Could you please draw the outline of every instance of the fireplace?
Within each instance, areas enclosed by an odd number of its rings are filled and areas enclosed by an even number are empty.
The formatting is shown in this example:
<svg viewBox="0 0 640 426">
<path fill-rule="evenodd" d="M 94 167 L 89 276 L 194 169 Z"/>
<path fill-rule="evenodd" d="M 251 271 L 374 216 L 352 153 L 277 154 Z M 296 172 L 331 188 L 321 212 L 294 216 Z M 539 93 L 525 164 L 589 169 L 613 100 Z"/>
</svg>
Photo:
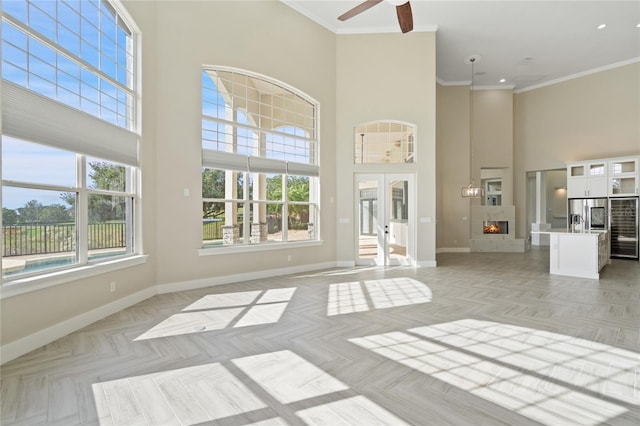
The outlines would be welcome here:
<svg viewBox="0 0 640 426">
<path fill-rule="evenodd" d="M 470 252 L 524 252 L 526 249 L 525 239 L 515 239 L 515 233 L 516 229 L 515 222 L 515 206 L 511 205 L 494 206 L 478 205 L 471 205 L 471 227 Z"/>
<path fill-rule="evenodd" d="M 483 221 L 483 234 L 490 234 L 494 235 L 499 234 L 508 234 L 508 221 Z"/>
</svg>

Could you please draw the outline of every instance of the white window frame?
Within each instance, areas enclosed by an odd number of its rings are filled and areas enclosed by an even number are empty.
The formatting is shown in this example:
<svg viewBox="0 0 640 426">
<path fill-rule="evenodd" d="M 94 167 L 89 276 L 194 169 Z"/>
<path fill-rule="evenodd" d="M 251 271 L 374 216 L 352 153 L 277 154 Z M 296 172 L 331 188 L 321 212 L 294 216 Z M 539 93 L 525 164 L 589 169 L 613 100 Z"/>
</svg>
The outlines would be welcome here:
<svg viewBox="0 0 640 426">
<path fill-rule="evenodd" d="M 292 139 L 308 143 L 306 162 L 287 161 L 287 151 L 279 152 L 285 159 L 273 158 L 264 146 L 253 150 L 250 156 L 236 152 L 236 147 L 227 143 L 215 143 L 216 150 L 205 147 L 214 140 L 206 138 L 207 129 L 203 124 L 203 156 L 202 167 L 207 168 L 245 173 L 244 179 L 245 185 L 242 199 L 226 198 L 203 198 L 203 202 L 235 202 L 243 204 L 243 242 L 225 245 L 208 246 L 203 242 L 203 248 L 198 250 L 199 255 L 205 255 L 282 248 L 285 244 L 297 247 L 318 245 L 322 243 L 320 237 L 319 172 L 319 140 L 318 136 L 319 120 L 319 104 L 314 99 L 292 87 L 274 79 L 245 70 L 218 66 L 204 66 L 202 72 L 213 71 L 231 73 L 235 76 L 254 78 L 275 86 L 296 96 L 309 105 L 304 110 L 313 109 L 312 119 L 304 118 L 297 121 L 313 124 L 308 130 L 295 130 L 297 136 Z M 309 206 L 310 214 L 310 224 L 313 220 L 313 239 L 288 241 L 287 226 L 283 226 L 283 241 L 251 242 L 249 236 L 251 211 L 250 206 L 255 207 L 263 204 L 281 204 L 283 220 L 288 218 L 288 206 L 296 204 Z M 233 94 L 224 93 L 226 114 L 222 117 L 204 114 L 206 106 L 203 107 L 203 122 L 226 126 L 225 135 L 235 140 L 235 128 L 249 129 L 258 135 L 273 134 L 291 135 L 278 130 L 284 128 L 297 128 L 296 124 L 280 121 L 275 129 L 263 128 L 258 125 L 257 120 L 251 120 L 255 125 L 250 126 L 235 121 L 237 114 L 229 104 L 233 104 Z M 248 190 L 248 178 L 250 174 L 254 175 L 273 174 L 281 175 L 283 181 L 282 200 L 251 199 Z M 309 178 L 309 202 L 289 201 L 287 195 L 287 178 L 291 176 L 304 176 Z M 295 140 L 290 149 L 295 150 Z M 272 115 L 268 121 L 275 122 Z M 299 159 L 294 154 L 293 159 Z M 205 89 L 203 85 L 203 99 Z M 246 95 L 245 101 L 250 97 Z"/>
<path fill-rule="evenodd" d="M 107 121 L 11 82 L 2 80 L 2 135 L 77 153 L 77 186 L 62 190 L 77 193 L 76 248 L 78 263 L 64 268 L 1 278 L 2 288 L 0 299 L 140 264 L 146 262 L 147 256 L 143 255 L 141 202 L 140 191 L 141 172 L 138 163 L 138 148 L 140 133 L 140 31 L 126 10 L 118 0 L 103 0 L 117 14 L 116 23 L 121 22 L 131 31 L 127 49 L 132 55 L 127 61 L 127 84 L 123 84 L 60 46 L 4 11 L 2 15 L 3 22 L 25 31 L 32 37 L 61 55 L 93 73 L 99 78 L 127 92 L 126 124 Z M 131 214 L 127 224 L 127 247 L 132 250 L 124 255 L 98 260 L 89 260 L 87 232 L 88 214 L 87 199 L 94 194 L 132 198 Z M 87 156 L 124 165 L 127 171 L 127 186 L 124 192 L 87 188 L 86 175 Z M 54 189 L 59 188 L 31 182 L 2 181 L 3 186 L 11 187 L 41 189 Z M 43 114 L 32 114 L 40 110 Z"/>
</svg>

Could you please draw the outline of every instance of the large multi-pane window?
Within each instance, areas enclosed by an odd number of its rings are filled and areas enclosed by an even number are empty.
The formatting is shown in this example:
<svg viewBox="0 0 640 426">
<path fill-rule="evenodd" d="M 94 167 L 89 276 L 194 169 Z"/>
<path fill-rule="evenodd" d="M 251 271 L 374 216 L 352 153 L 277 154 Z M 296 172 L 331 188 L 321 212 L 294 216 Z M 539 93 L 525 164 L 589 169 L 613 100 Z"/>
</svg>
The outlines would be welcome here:
<svg viewBox="0 0 640 426">
<path fill-rule="evenodd" d="M 13 0 L 3 2 L 2 43 L 2 78 L 117 125 L 133 130 L 134 70 L 132 32 L 110 3 L 103 0 Z"/>
<path fill-rule="evenodd" d="M 207 68 L 202 71 L 202 138 L 203 158 L 202 181 L 203 211 L 203 246 L 255 245 L 267 243 L 318 240 L 318 140 L 317 135 L 318 107 L 312 99 L 279 82 L 244 71 L 224 68 Z"/>
<path fill-rule="evenodd" d="M 7 280 L 46 273 L 58 268 L 67 268 L 133 254 L 137 251 L 134 227 L 137 212 L 138 140 L 136 117 L 136 74 L 135 35 L 130 19 L 126 19 L 120 5 L 104 0 L 13 0 L 2 4 L 2 173 L 3 277 Z"/>
</svg>

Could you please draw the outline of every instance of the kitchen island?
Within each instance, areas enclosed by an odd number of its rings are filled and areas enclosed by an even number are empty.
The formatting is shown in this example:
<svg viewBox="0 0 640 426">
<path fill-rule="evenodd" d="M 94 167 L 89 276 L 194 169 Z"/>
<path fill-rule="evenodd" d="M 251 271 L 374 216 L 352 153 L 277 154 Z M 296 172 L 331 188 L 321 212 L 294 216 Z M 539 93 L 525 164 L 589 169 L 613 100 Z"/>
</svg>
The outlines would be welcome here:
<svg viewBox="0 0 640 426">
<path fill-rule="evenodd" d="M 552 274 L 585 278 L 598 279 L 601 269 L 610 262 L 610 250 L 609 233 L 605 230 L 578 231 L 574 232 L 563 230 L 551 230 L 531 232 L 539 234 L 548 234 L 550 238 L 550 273 Z"/>
</svg>

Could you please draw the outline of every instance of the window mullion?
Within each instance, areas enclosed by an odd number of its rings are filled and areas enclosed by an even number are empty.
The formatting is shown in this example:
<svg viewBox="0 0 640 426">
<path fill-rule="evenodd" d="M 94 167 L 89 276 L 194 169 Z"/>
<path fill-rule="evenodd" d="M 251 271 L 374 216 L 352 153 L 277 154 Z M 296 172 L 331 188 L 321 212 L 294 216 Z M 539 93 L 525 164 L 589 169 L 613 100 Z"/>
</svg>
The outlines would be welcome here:
<svg viewBox="0 0 640 426">
<path fill-rule="evenodd" d="M 251 238 L 250 239 L 251 231 L 251 206 L 249 202 L 249 172 L 243 172 L 243 226 L 244 244 L 250 244 Z"/>
<path fill-rule="evenodd" d="M 31 189 L 40 189 L 53 191 L 68 192 L 75 192 L 77 187 L 70 187 L 55 185 L 51 185 L 39 183 L 34 183 L 18 181 L 8 180 L 3 180 L 2 183 L 3 186 L 20 188 Z"/>
<path fill-rule="evenodd" d="M 88 201 L 88 195 L 86 177 L 86 156 L 78 154 L 76 167 L 77 173 L 77 185 L 76 216 L 76 234 L 77 260 L 80 265 L 86 264 L 88 261 Z"/>
<path fill-rule="evenodd" d="M 282 234 L 282 241 L 288 241 L 288 226 L 289 222 L 288 217 L 288 202 L 287 187 L 288 175 L 282 173 Z"/>
</svg>

